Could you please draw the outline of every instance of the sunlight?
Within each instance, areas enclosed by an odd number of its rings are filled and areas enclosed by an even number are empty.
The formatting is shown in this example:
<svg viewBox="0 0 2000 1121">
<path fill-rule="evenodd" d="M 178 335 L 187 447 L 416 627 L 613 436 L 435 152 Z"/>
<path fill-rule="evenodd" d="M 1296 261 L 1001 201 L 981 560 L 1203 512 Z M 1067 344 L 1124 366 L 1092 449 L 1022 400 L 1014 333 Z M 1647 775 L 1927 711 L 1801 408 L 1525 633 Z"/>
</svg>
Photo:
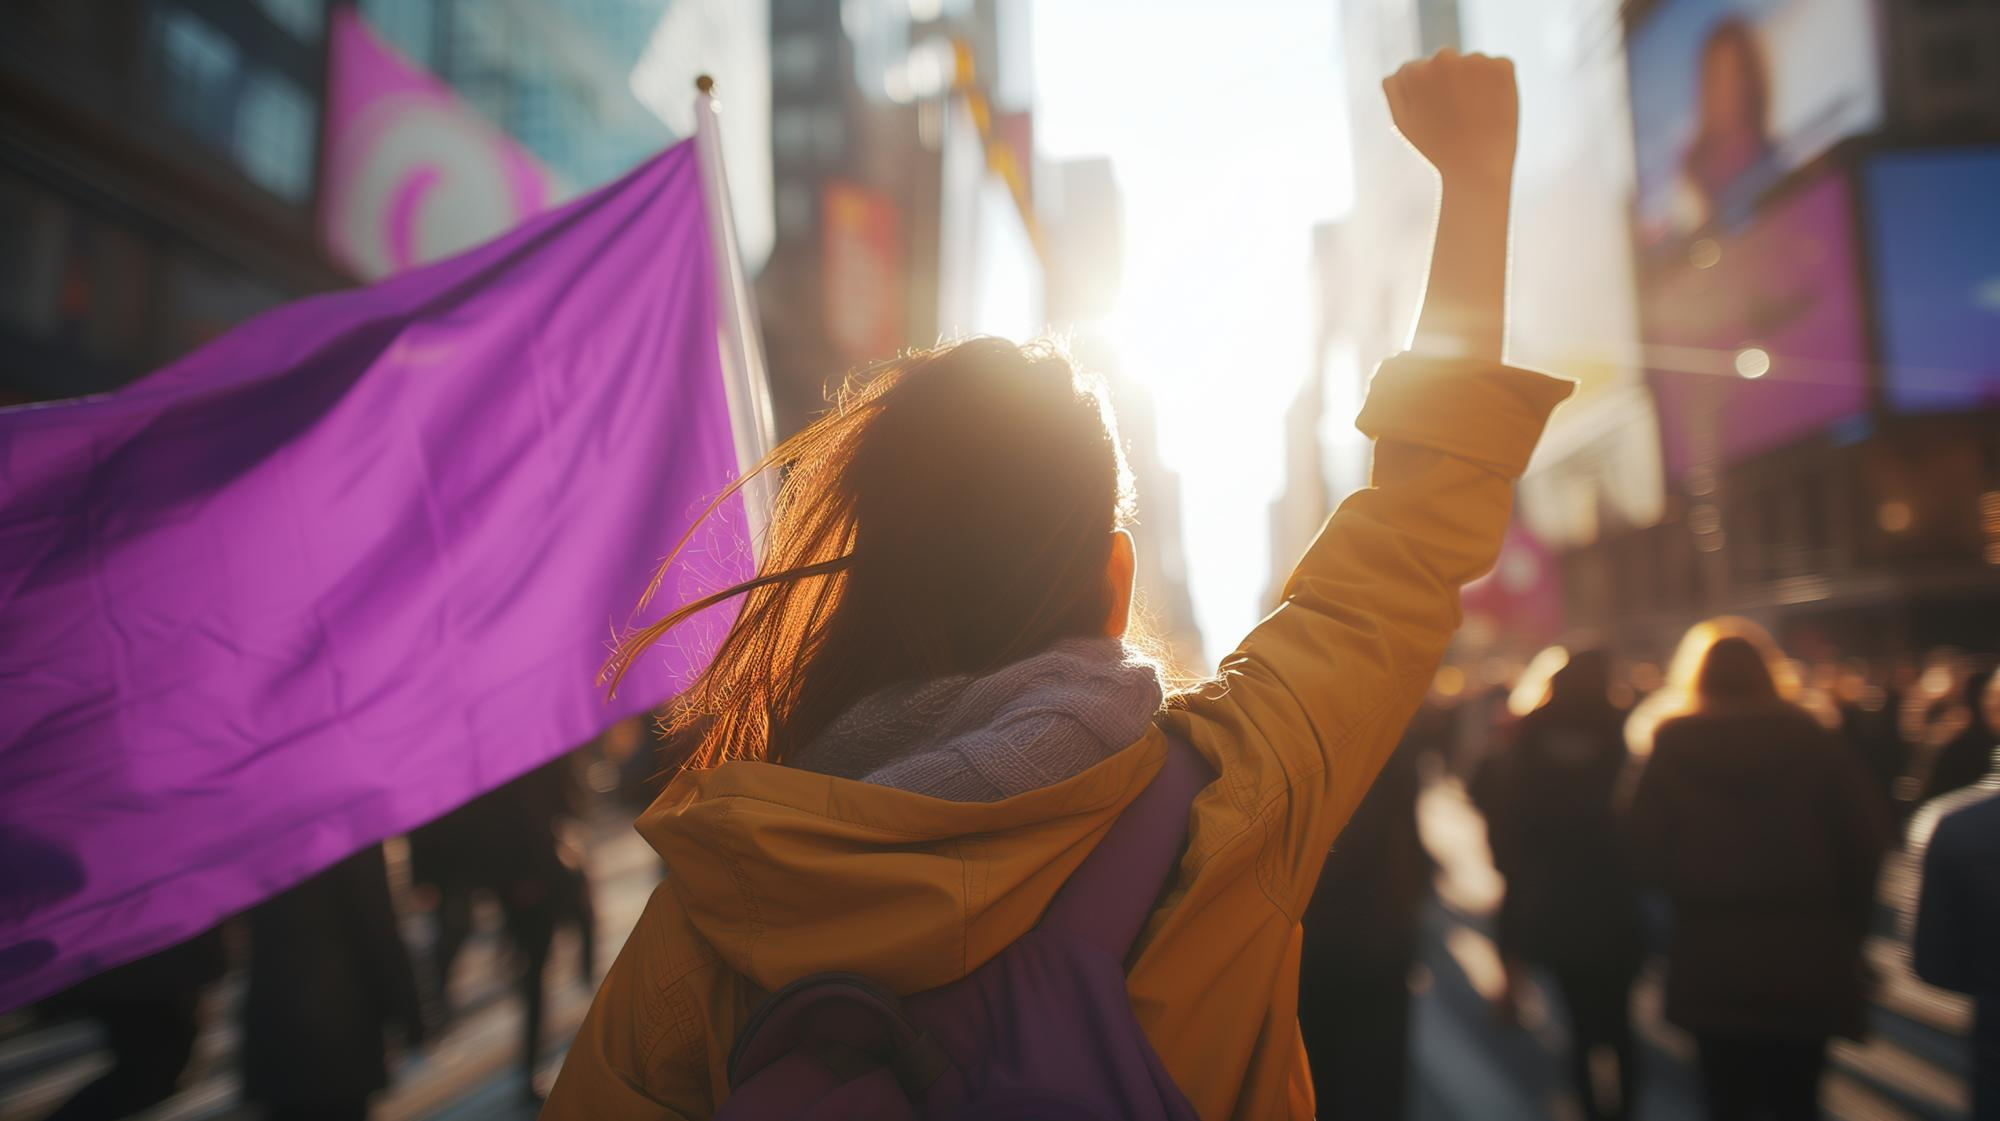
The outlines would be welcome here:
<svg viewBox="0 0 2000 1121">
<path fill-rule="evenodd" d="M 1132 377 L 1150 390 L 1157 404 L 1162 458 L 1180 474 L 1190 590 L 1210 662 L 1228 650 L 1256 619 L 1269 570 L 1266 507 L 1282 486 L 1283 413 L 1312 366 L 1311 227 L 1348 209 L 1351 189 L 1334 4 L 1278 0 L 1235 7 L 1225 21 L 1211 5 L 1173 0 L 1156 3 L 1037 4 L 1034 13 L 1038 146 L 1046 157 L 1110 156 L 1123 194 L 1126 214 L 1124 281 L 1116 310 L 1101 327 Z"/>
</svg>

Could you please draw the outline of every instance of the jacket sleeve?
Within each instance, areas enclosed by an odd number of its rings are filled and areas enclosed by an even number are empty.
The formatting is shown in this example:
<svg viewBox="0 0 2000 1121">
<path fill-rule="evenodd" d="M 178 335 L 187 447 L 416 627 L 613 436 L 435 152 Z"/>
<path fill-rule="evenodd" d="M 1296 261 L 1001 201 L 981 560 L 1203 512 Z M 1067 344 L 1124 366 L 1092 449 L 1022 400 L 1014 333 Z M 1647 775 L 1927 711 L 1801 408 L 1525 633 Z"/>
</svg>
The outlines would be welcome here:
<svg viewBox="0 0 2000 1121">
<path fill-rule="evenodd" d="M 1933 985 L 1959 992 L 1971 992 L 1977 985 L 1978 971 L 1976 965 L 1982 953 L 1977 918 L 1966 905 L 1967 895 L 1959 874 L 1956 830 L 1949 821 L 1935 832 L 1923 856 L 1921 884 L 1912 936 L 1913 969 L 1919 978 Z"/>
<path fill-rule="evenodd" d="M 675 954 L 682 941 L 669 935 L 679 912 L 667 885 L 659 886 L 601 985 L 565 1058 L 557 1080 L 539 1116 L 541 1121 L 693 1121 L 711 1116 L 715 1109 L 702 1019 L 688 1002 L 689 981 L 693 973 L 719 967 L 712 955 Z"/>
<path fill-rule="evenodd" d="M 1373 485 L 1342 502 L 1287 582 L 1281 604 L 1223 661 L 1216 683 L 1185 702 L 1188 734 L 1218 768 L 1238 811 L 1264 830 L 1257 872 L 1264 891 L 1280 909 L 1296 919 L 1309 897 L 1329 847 L 1360 802 L 1425 693 L 1460 618 L 1458 588 L 1492 566 L 1510 514 L 1513 480 L 1522 473 L 1551 410 L 1572 391 L 1570 382 L 1485 362 L 1402 357 L 1383 364 L 1356 425 L 1377 441 Z"/>
</svg>

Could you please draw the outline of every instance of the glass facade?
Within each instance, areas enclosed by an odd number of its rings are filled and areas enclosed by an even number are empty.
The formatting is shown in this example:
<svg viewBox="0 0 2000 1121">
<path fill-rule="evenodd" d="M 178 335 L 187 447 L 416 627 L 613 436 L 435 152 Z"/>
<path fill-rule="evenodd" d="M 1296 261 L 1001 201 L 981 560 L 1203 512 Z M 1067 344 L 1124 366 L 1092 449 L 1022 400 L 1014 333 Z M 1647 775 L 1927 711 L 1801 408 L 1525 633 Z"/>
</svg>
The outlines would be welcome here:
<svg viewBox="0 0 2000 1121">
<path fill-rule="evenodd" d="M 291 294 L 221 257 L 180 232 L 63 195 L 30 178 L 0 167 L 0 404 L 82 395 L 112 389 L 145 370 L 163 365 L 235 323 L 286 300 Z"/>
<path fill-rule="evenodd" d="M 0 13 L 0 68 L 41 99 L 65 105 L 86 127 L 66 130 L 23 115 L 21 123 L 39 125 L 0 144 L 0 400 L 40 399 L 104 390 L 173 359 L 189 346 L 265 307 L 341 281 L 320 233 L 325 187 L 324 154 L 330 27 L 343 10 L 353 11 L 414 67 L 436 77 L 527 151 L 552 186 L 535 193 L 535 207 L 607 182 L 680 137 L 633 93 L 636 70 L 677 3 L 683 40 L 691 27 L 708 52 L 718 10 L 689 0 L 66 0 Z M 0 108 L 0 124 L 30 111 L 26 101 Z M 833 142 L 809 128 L 807 146 Z"/>
<path fill-rule="evenodd" d="M 316 129 L 316 107 L 313 97 L 291 79 L 274 71 L 260 70 L 249 74 L 238 106 L 232 147 L 243 171 L 256 183 L 284 199 L 296 202 L 307 198 L 311 189 Z"/>
<path fill-rule="evenodd" d="M 425 69 L 436 70 L 438 6 L 435 0 L 360 0 L 358 7 L 364 19 L 380 34 L 410 60 Z"/>
<path fill-rule="evenodd" d="M 258 186 L 289 205 L 304 206 L 310 199 L 317 150 L 319 55 L 325 17 L 324 0 L 267 0 L 218 13 L 199 10 L 196 5 L 159 1 L 148 6 L 144 40 L 145 105 L 154 106 L 172 128 L 196 140 Z"/>
<path fill-rule="evenodd" d="M 673 132 L 633 97 L 628 78 L 668 4 L 665 0 L 577 0 L 573 2 L 503 5 L 484 0 L 360 0 L 358 7 L 367 23 L 410 61 L 443 79 L 471 106 L 525 146 L 572 190 L 585 190 L 614 178 L 675 139 Z"/>
</svg>

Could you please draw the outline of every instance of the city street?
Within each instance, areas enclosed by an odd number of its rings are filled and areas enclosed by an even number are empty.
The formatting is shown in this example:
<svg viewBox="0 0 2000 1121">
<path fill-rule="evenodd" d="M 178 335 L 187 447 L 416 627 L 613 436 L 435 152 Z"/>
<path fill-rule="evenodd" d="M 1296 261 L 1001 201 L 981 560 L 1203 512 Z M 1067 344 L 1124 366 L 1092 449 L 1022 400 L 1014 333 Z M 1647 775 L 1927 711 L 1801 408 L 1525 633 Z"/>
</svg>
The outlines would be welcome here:
<svg viewBox="0 0 2000 1121">
<path fill-rule="evenodd" d="M 809 1009 L 810 1048 L 840 1085 L 789 1079 L 781 1094 L 988 1104 L 1020 1094 L 1119 1118 L 1183 1097 L 1202 1118 L 1305 1120 L 1308 1077 L 1334 1121 L 1572 1121 L 1731 1118 L 1960 1121 L 2000 1108 L 2000 221 L 2000 0 L 1181 0 L 40 0 L 0 11 L 0 1121 L 589 1121 L 782 1112 L 727 1051 L 761 993 L 845 971 L 943 1010 L 920 1042 L 878 1063 L 878 1031 Z M 1071 897 L 1134 918 L 1166 878 L 1128 1023 L 1122 985 L 1015 987 L 951 986 Z M 643 789 L 667 784 L 670 820 L 636 834 Z"/>
<path fill-rule="evenodd" d="M 1486 859 L 1483 824 L 1450 780 L 1430 786 L 1419 805 L 1425 841 L 1440 862 L 1437 897 L 1428 908 L 1421 968 L 1417 974 L 1412 1121 L 1568 1121 L 1579 1116 L 1562 1080 L 1563 1027 L 1544 999 L 1527 1000 L 1522 1028 L 1499 1024 L 1487 1001 L 1499 984 L 1501 966 L 1488 927 L 1501 885 Z M 1837 1043 L 1825 1095 L 1827 1117 L 1844 1121 L 1950 1121 L 1965 1115 L 1967 1003 L 1910 978 L 1887 918 L 1870 954 L 1886 980 L 1878 1000 L 1875 1038 L 1865 1044 Z M 376 1121 L 527 1121 L 536 1111 L 521 1098 L 513 1061 L 520 1017 L 489 915 L 483 934 L 467 949 L 455 976 L 454 1004 L 461 1012 L 431 1048 L 399 1069 L 395 1086 L 376 1101 Z M 104 1068 L 96 1031 L 83 1025 L 61 1025 L 0 1041 L 0 1121 L 33 1121 Z M 659 868 L 621 810 L 603 810 L 594 823 L 591 862 L 599 912 L 599 961 L 608 965 L 643 906 Z M 1635 1004 L 1645 1046 L 1641 1116 L 1649 1121 L 1696 1121 L 1701 1115 L 1689 1041 L 1659 1019 L 1659 977 L 1643 980 Z M 229 1057 L 238 1036 L 233 1016 L 216 1014 L 207 1023 L 186 1091 L 148 1116 L 153 1121 L 233 1121 L 244 1118 Z M 575 942 L 562 940 L 551 966 L 549 1071 L 588 1005 L 588 994 L 575 981 Z M 1908 884 L 1908 863 L 1896 857 L 1884 878 L 1885 909 Z M 236 996 L 234 979 L 212 998 L 223 1011 Z M 421 944 L 425 921 L 411 923 L 412 944 Z"/>
</svg>

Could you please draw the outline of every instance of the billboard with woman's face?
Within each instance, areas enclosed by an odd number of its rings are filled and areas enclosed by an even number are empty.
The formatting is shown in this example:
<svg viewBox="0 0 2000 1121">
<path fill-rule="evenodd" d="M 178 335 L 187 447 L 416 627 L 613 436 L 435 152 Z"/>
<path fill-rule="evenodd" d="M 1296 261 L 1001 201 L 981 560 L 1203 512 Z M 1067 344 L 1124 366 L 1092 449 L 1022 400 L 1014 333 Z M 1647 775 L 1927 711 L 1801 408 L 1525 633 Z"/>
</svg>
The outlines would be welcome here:
<svg viewBox="0 0 2000 1121">
<path fill-rule="evenodd" d="M 1641 245 L 1658 245 L 1716 222 L 1734 224 L 1747 218 L 1760 195 L 1786 173 L 1801 166 L 1840 139 L 1874 128 L 1882 116 L 1882 97 L 1870 0 L 1660 0 L 1633 20 L 1627 46 L 1637 170 L 1636 218 Z"/>
</svg>

